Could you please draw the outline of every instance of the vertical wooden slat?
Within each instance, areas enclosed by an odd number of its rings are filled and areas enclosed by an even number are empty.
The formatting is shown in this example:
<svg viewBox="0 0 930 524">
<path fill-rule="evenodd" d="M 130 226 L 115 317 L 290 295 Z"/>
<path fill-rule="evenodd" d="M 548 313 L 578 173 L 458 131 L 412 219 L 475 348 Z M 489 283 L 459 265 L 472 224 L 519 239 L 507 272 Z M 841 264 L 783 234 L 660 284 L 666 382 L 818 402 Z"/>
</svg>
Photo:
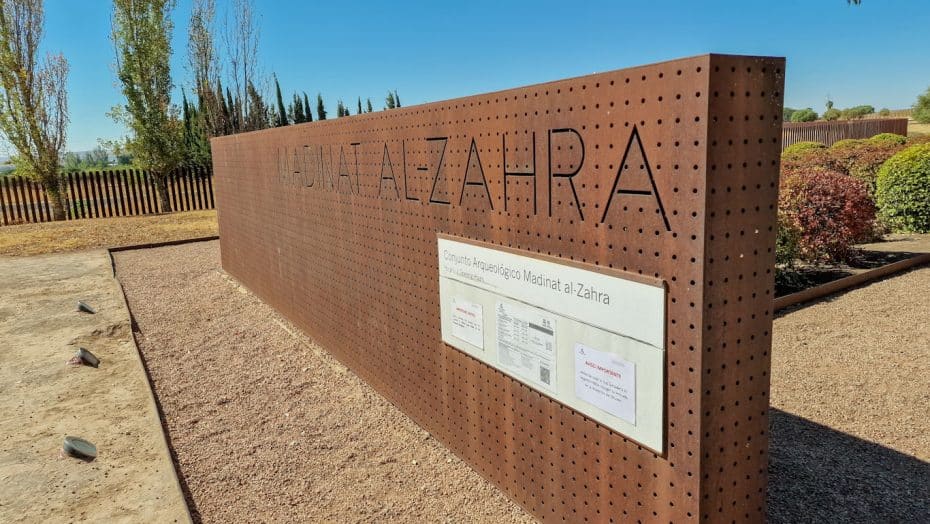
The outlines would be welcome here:
<svg viewBox="0 0 930 524">
<path fill-rule="evenodd" d="M 34 223 L 38 223 L 42 222 L 42 218 L 40 214 L 40 210 L 37 204 L 37 201 L 35 187 L 36 183 L 31 180 L 25 178 L 24 183 L 24 188 L 29 205 L 29 209 L 32 215 L 32 219 Z"/>
<path fill-rule="evenodd" d="M 14 190 L 17 197 L 17 207 L 19 211 L 19 219 L 23 222 L 28 222 L 30 221 L 26 204 L 22 189 L 22 178 L 17 176 L 14 180 L 15 183 Z"/>
<path fill-rule="evenodd" d="M 53 215 L 52 210 L 50 204 L 48 188 L 44 185 L 40 184 L 41 190 L 41 205 L 45 214 L 47 221 L 54 221 L 55 217 Z"/>
<path fill-rule="evenodd" d="M 90 203 L 88 199 L 86 178 L 84 172 L 77 172 L 75 173 L 77 180 L 78 190 L 80 195 L 81 207 L 80 205 L 81 213 L 81 218 L 84 219 L 91 218 L 91 212 Z"/>
<path fill-rule="evenodd" d="M 199 171 L 197 167 L 192 167 L 190 171 L 191 173 L 192 181 L 194 189 L 194 195 L 196 202 L 195 208 L 199 210 L 203 210 L 203 199 L 202 201 L 203 194 L 202 189 L 200 183 L 200 178 Z"/>
<path fill-rule="evenodd" d="M 149 184 L 149 174 L 148 170 L 139 170 L 139 179 L 140 191 L 144 204 L 146 214 L 150 214 L 154 212 L 154 208 L 152 206 Z"/>
<path fill-rule="evenodd" d="M 22 210 L 23 212 L 17 190 L 17 185 L 18 177 L 12 177 L 9 179 L 10 187 L 10 195 L 12 196 L 13 212 L 12 214 L 15 215 L 14 221 L 19 222 L 23 222 L 24 220 Z"/>
<path fill-rule="evenodd" d="M 66 211 L 66 216 L 70 219 L 77 219 L 75 206 L 76 198 L 74 189 L 74 185 L 72 173 L 66 173 L 67 185 L 67 189 L 69 197 L 68 202 L 68 208 Z"/>
<path fill-rule="evenodd" d="M 104 218 L 103 199 L 100 198 L 100 179 L 97 178 L 97 171 L 89 171 L 87 174 L 88 181 L 90 182 L 90 192 L 91 196 L 94 200 L 94 211 L 97 215 L 97 218 Z"/>
<path fill-rule="evenodd" d="M 101 218 L 102 216 L 100 212 L 98 199 L 97 198 L 94 185 L 93 173 L 91 170 L 84 173 L 87 184 L 87 196 L 89 200 L 88 207 L 90 213 L 93 218 Z"/>
<path fill-rule="evenodd" d="M 114 195 L 111 181 L 112 179 L 112 170 L 104 170 L 101 174 L 103 182 L 103 186 L 105 197 L 109 203 L 109 207 L 111 212 L 111 216 L 120 216 L 118 204 Z"/>
<path fill-rule="evenodd" d="M 78 173 L 79 184 L 81 193 L 82 203 L 81 210 L 82 208 L 82 218 L 93 218 L 91 203 L 89 199 L 89 194 L 86 173 L 82 171 Z"/>
<path fill-rule="evenodd" d="M 120 201 L 120 208 L 122 212 L 122 216 L 131 216 L 131 209 L 128 204 L 125 189 L 123 183 L 123 179 L 125 171 L 122 169 L 113 173 L 112 181 L 116 192 Z"/>
<path fill-rule="evenodd" d="M 28 183 L 24 177 L 18 177 L 18 188 L 21 198 L 22 206 L 24 213 L 25 220 L 31 223 L 37 222 L 36 221 L 33 215 L 33 210 L 31 207 L 31 203 L 28 194 Z"/>
<path fill-rule="evenodd" d="M 41 204 L 45 213 L 47 221 L 54 221 L 55 219 L 50 205 L 49 194 L 47 187 L 43 185 L 40 185 L 41 189 Z"/>
<path fill-rule="evenodd" d="M 145 177 L 146 179 L 146 170 L 139 170 L 137 179 L 139 184 L 140 196 L 143 202 L 143 206 L 145 210 L 145 214 L 151 214 L 152 210 L 150 204 L 148 192 Z"/>
<path fill-rule="evenodd" d="M 47 220 L 42 204 L 44 188 L 39 181 L 30 181 L 30 190 L 33 201 L 33 205 L 37 222 L 46 222 Z"/>
<path fill-rule="evenodd" d="M 193 197 L 192 192 L 190 171 L 189 168 L 185 168 L 183 173 L 183 177 L 185 186 L 185 191 L 186 211 L 194 210 L 193 203 Z"/>
<path fill-rule="evenodd" d="M 114 206 L 114 202 L 109 193 L 108 188 L 108 181 L 107 170 L 99 171 L 101 197 L 106 204 L 108 218 L 117 216 Z"/>
<path fill-rule="evenodd" d="M 45 195 L 46 193 L 44 185 L 37 181 L 32 183 L 35 200 L 35 204 L 38 212 L 37 215 L 41 222 L 47 222 L 51 220 L 47 209 L 44 204 L 46 201 Z"/>
<path fill-rule="evenodd" d="M 4 225 L 9 225 L 12 221 L 9 215 L 9 204 L 10 200 L 8 196 L 7 182 L 8 176 L 0 176 L 0 209 L 2 209 L 2 218 Z"/>
<path fill-rule="evenodd" d="M 152 208 L 152 213 L 159 213 L 158 204 L 158 187 L 155 183 L 155 177 L 153 177 L 151 173 L 145 173 L 145 185 L 148 189 L 149 193 L 149 204 Z"/>
<path fill-rule="evenodd" d="M 173 191 L 172 210 L 175 212 L 182 210 L 182 198 L 181 189 L 179 183 L 179 168 L 170 173 L 170 184 Z"/>
<path fill-rule="evenodd" d="M 195 178 L 193 168 L 187 166 L 186 171 L 186 177 L 188 184 L 190 195 L 190 210 L 194 210 L 198 209 L 197 194 L 195 182 Z"/>
<path fill-rule="evenodd" d="M 122 180 L 126 193 L 127 206 L 130 208 L 130 215 L 135 216 L 139 214 L 137 203 L 133 195 L 133 182 L 132 177 L 133 169 L 127 169 L 122 174 Z"/>
<path fill-rule="evenodd" d="M 119 185 L 118 180 L 120 172 L 115 170 L 110 172 L 109 181 L 119 214 L 119 216 L 126 216 L 125 203 L 122 198 L 119 191 Z"/>
<path fill-rule="evenodd" d="M 192 166 L 191 169 L 191 176 L 194 181 L 194 196 L 197 197 L 197 209 L 203 209 L 203 186 L 199 183 L 201 182 L 200 171 L 200 166 Z"/>
<path fill-rule="evenodd" d="M 141 179 L 141 170 L 133 170 L 134 197 L 135 197 L 138 203 L 138 207 L 141 215 L 147 214 L 147 210 L 144 199 L 144 196 Z"/>
<path fill-rule="evenodd" d="M 27 222 L 34 222 L 32 215 L 32 211 L 29 205 L 29 201 L 26 188 L 26 180 L 22 177 L 17 177 L 17 190 L 19 194 L 21 203 L 21 208 L 23 211 L 24 220 Z"/>
<path fill-rule="evenodd" d="M 95 207 L 95 199 L 92 192 L 92 183 L 90 179 L 89 172 L 85 172 L 81 171 L 82 186 L 84 193 L 86 214 L 88 218 L 97 218 Z"/>
<path fill-rule="evenodd" d="M 144 187 L 144 182 L 142 178 L 142 170 L 133 170 L 132 176 L 133 184 L 133 193 L 136 200 L 140 215 L 144 215 L 148 213 L 147 205 L 145 200 Z"/>
<path fill-rule="evenodd" d="M 91 173 L 92 186 L 95 200 L 98 204 L 99 215 L 101 218 L 108 217 L 107 208 L 107 203 L 105 198 L 103 198 L 103 191 L 102 191 L 100 175 L 99 171 L 96 170 Z"/>
<path fill-rule="evenodd" d="M 46 188 L 43 187 L 43 205 L 46 211 L 46 213 L 50 221 L 56 220 L 52 211 L 51 201 L 49 199 L 49 193 Z M 64 186 L 62 182 L 62 177 L 60 174 L 58 179 L 59 189 L 59 201 L 64 200 L 65 195 L 63 190 Z"/>
<path fill-rule="evenodd" d="M 121 174 L 120 180 L 122 188 L 125 193 L 125 199 L 129 217 L 137 215 L 136 204 L 132 196 L 131 183 L 131 169 L 125 169 Z"/>
<path fill-rule="evenodd" d="M 206 175 L 206 180 L 210 205 L 210 209 L 216 209 L 215 197 L 213 187 L 213 174 L 212 167 L 205 167 Z"/>
<path fill-rule="evenodd" d="M 175 211 L 185 211 L 185 206 L 184 202 L 185 194 L 183 183 L 183 168 L 177 168 L 172 174 L 175 180 L 175 185 L 177 192 L 177 206 L 175 207 Z"/>
<path fill-rule="evenodd" d="M 150 213 L 157 213 L 157 198 L 154 185 L 152 184 L 153 178 L 150 172 L 144 170 L 143 175 L 143 180 L 146 191 L 146 199 L 149 207 Z"/>
<path fill-rule="evenodd" d="M 167 184 L 171 190 L 171 203 L 173 212 L 179 211 L 179 194 L 177 184 L 177 170 L 176 170 L 168 175 Z"/>
<path fill-rule="evenodd" d="M 209 209 L 206 187 L 204 171 L 202 166 L 198 166 L 195 171 L 198 188 L 198 194 L 200 195 L 201 203 L 201 209 Z"/>
<path fill-rule="evenodd" d="M 24 208 L 26 220 L 31 223 L 35 222 L 28 192 L 28 181 L 24 177 L 20 177 L 18 181 L 19 183 L 19 190 L 21 195 L 23 208 Z"/>
</svg>

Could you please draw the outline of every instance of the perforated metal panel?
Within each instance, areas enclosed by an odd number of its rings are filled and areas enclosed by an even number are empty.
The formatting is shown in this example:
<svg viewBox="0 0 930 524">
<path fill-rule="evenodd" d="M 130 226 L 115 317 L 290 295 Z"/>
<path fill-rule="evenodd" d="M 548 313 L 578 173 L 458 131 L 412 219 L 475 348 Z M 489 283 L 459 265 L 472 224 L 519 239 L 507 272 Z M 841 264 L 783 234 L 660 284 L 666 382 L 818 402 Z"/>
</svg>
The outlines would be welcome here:
<svg viewBox="0 0 930 524">
<path fill-rule="evenodd" d="M 449 101 L 227 137 L 212 141 L 223 267 L 295 323 L 530 512 L 545 521 L 596 522 L 657 521 L 760 521 L 764 519 L 776 197 L 784 63 L 783 59 L 708 55 Z M 438 232 L 661 279 L 667 283 L 666 448 L 658 455 L 441 342 L 436 242 Z"/>
</svg>

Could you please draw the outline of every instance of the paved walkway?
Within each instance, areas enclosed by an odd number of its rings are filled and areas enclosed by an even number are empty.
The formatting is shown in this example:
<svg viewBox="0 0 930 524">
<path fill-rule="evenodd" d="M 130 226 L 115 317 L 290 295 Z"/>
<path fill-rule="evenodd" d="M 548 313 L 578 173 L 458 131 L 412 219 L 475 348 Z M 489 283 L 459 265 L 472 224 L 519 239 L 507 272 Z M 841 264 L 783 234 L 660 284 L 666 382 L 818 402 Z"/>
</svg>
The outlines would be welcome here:
<svg viewBox="0 0 930 524">
<path fill-rule="evenodd" d="M 187 522 L 189 517 L 164 439 L 146 377 L 131 335 L 129 316 L 105 250 L 70 254 L 15 258 L 0 257 L 0 452 L 0 522 Z M 90 463 L 59 455 L 65 435 L 84 437 L 98 446 L 98 458 Z M 65 365 L 79 345 L 87 348 L 102 360 L 98 369 Z M 82 298 L 97 309 L 97 315 L 76 312 L 76 302 Z"/>
</svg>

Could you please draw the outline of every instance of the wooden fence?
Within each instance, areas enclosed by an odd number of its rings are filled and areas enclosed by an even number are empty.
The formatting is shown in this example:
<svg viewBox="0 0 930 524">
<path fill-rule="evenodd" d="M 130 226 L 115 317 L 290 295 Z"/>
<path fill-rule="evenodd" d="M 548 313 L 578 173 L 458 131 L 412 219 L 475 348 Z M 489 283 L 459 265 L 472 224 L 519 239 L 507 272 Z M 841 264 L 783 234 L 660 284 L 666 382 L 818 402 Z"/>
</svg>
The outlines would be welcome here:
<svg viewBox="0 0 930 524">
<path fill-rule="evenodd" d="M 154 181 L 147 171 L 135 169 L 70 172 L 62 175 L 62 188 L 65 194 L 66 220 L 144 215 L 164 212 L 156 191 Z M 40 183 L 16 176 L 0 176 L 0 225 L 46 222 L 53 221 L 49 199 Z M 172 211 L 184 211 L 210 209 L 215 207 L 212 176 L 210 168 L 191 168 L 179 168 L 167 177 L 168 193 Z"/>
<path fill-rule="evenodd" d="M 794 123 L 783 123 L 783 149 L 792 144 L 803 141 L 810 141 L 821 142 L 828 146 L 840 140 L 851 139 L 868 138 L 881 133 L 893 133 L 906 136 L 908 120 L 904 118 L 891 118 L 887 119 L 869 119 L 841 121 Z"/>
</svg>

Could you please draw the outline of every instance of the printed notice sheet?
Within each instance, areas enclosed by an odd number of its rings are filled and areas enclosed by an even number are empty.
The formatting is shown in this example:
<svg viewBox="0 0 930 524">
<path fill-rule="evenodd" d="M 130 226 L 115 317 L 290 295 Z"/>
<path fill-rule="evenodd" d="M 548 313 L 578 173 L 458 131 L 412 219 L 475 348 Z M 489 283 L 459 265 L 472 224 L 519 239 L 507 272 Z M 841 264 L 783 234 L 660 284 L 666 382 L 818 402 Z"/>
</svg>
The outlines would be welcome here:
<svg viewBox="0 0 930 524">
<path fill-rule="evenodd" d="M 575 391 L 576 397 L 632 424 L 636 424 L 636 405 L 635 364 L 615 355 L 597 350 L 581 344 L 575 344 Z"/>
<path fill-rule="evenodd" d="M 481 305 L 463 299 L 458 297 L 451 297 L 451 304 L 452 308 L 451 317 L 451 331 L 452 335 L 483 350 L 484 346 L 483 323 L 483 313 Z"/>
<path fill-rule="evenodd" d="M 533 384 L 554 391 L 556 382 L 555 369 L 555 317 L 533 309 L 498 301 L 497 306 L 497 335 L 498 357 L 501 366 Z"/>
</svg>

